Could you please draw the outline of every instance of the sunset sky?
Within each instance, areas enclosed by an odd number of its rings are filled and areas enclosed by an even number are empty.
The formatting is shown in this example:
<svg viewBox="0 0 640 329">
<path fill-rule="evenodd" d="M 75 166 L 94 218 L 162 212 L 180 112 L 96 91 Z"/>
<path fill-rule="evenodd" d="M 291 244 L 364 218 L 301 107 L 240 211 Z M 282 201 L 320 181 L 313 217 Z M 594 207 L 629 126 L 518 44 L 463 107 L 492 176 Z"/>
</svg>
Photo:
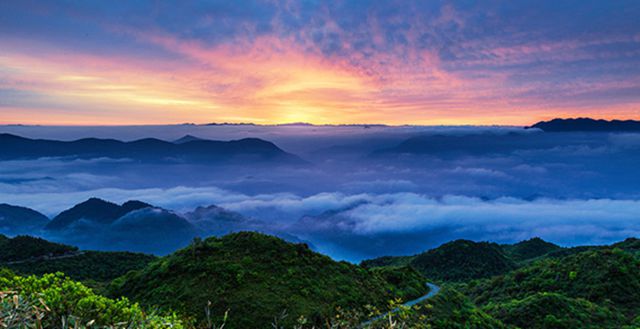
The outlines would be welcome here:
<svg viewBox="0 0 640 329">
<path fill-rule="evenodd" d="M 445 124 L 494 124 L 523 125 L 552 117 L 640 118 L 640 1 L 531 0 L 511 1 L 214 1 L 191 2 L 181 1 L 45 1 L 5 0 L 0 2 L 0 124 L 107 125 L 230 122 L 251 122 L 263 124 L 295 122 L 330 123 Z"/>
</svg>

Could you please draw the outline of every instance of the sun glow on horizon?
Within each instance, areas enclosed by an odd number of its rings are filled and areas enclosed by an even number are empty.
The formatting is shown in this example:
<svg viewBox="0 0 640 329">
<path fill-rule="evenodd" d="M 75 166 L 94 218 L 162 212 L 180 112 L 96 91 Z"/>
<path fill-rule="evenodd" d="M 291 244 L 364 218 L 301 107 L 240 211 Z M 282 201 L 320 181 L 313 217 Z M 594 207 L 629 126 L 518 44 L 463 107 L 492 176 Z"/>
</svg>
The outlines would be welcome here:
<svg viewBox="0 0 640 329">
<path fill-rule="evenodd" d="M 229 22 L 229 34 L 216 35 L 215 22 L 206 16 L 197 22 L 209 29 L 194 31 L 190 21 L 180 23 L 192 35 L 166 29 L 162 25 L 142 27 L 129 23 L 110 21 L 88 21 L 75 16 L 51 16 L 44 10 L 34 12 L 29 6 L 17 10 L 24 19 L 44 16 L 60 26 L 51 30 L 39 20 L 31 21 L 35 29 L 41 28 L 47 33 L 0 33 L 0 123 L 75 125 L 162 124 L 224 122 L 251 122 L 263 124 L 302 122 L 321 124 L 351 124 L 360 123 L 450 125 L 526 125 L 542 119 L 583 116 L 640 119 L 640 75 L 634 74 L 640 57 L 640 29 L 606 37 L 595 32 L 580 38 L 511 39 L 490 33 L 472 38 L 474 24 L 482 26 L 481 13 L 448 5 L 427 11 L 411 10 L 429 18 L 389 15 L 372 3 L 370 12 L 362 17 L 354 11 L 345 22 L 325 4 L 311 11 L 312 20 L 290 23 L 306 10 L 274 4 L 276 12 L 262 32 L 249 21 Z M 92 33 L 88 38 L 66 25 L 78 24 Z M 10 27 L 20 32 L 24 24 Z M 41 4 L 51 10 L 56 6 Z"/>
</svg>

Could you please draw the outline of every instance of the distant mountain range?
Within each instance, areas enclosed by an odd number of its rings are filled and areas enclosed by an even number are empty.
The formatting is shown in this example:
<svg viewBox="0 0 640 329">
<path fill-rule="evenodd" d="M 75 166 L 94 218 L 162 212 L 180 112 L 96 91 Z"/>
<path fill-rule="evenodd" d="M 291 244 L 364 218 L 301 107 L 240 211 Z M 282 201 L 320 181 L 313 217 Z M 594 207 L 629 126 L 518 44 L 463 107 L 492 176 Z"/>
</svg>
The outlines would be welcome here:
<svg viewBox="0 0 640 329">
<path fill-rule="evenodd" d="M 545 132 L 565 132 L 563 138 L 559 138 L 554 134 L 547 134 L 532 130 L 510 131 L 506 133 L 477 131 L 462 135 L 440 134 L 424 134 L 411 137 L 392 147 L 379 149 L 371 153 L 371 157 L 379 158 L 388 155 L 395 155 L 399 154 L 408 155 L 451 156 L 468 156 L 500 154 L 507 154 L 519 151 L 550 149 L 574 146 L 595 148 L 605 146 L 609 141 L 605 138 L 585 139 L 581 133 L 614 132 L 640 132 L 640 121 L 626 120 L 627 121 L 614 120 L 610 121 L 585 118 L 555 120 L 539 122 L 525 129 L 537 128 Z"/>
<path fill-rule="evenodd" d="M 195 236 L 220 236 L 234 232 L 245 231 L 258 231 L 275 235 L 292 242 L 305 243 L 313 248 L 313 245 L 292 235 L 276 231 L 266 223 L 217 206 L 199 207 L 190 212 L 180 214 L 136 200 L 130 200 L 120 205 L 97 198 L 91 198 L 62 212 L 51 219 L 32 209 L 0 203 L 0 234 L 6 234 L 11 236 L 23 234 L 36 235 L 58 242 L 76 245 L 84 249 L 107 250 L 123 250 L 159 254 L 165 254 L 188 244 Z"/>
<path fill-rule="evenodd" d="M 496 153 L 507 153 L 519 149 L 549 148 L 554 146 L 558 143 L 557 139 L 537 134 L 540 136 L 532 136 L 532 134 L 520 133 L 497 134 L 491 133 L 474 133 L 476 134 L 459 136 L 451 135 L 423 135 L 409 138 L 394 147 L 375 151 L 370 155 L 377 156 L 396 153 L 407 154 L 423 154 L 454 155 L 458 154 L 467 155 L 472 155 Z"/>
<path fill-rule="evenodd" d="M 39 139 L 31 139 L 9 134 L 0 134 L 0 144 L 2 148 L 0 152 L 0 159 L 4 160 L 17 159 L 26 159 L 48 157 L 68 157 L 91 158 L 105 157 L 110 158 L 124 158 L 148 161 L 163 161 L 212 162 L 244 161 L 255 162 L 274 162 L 292 164 L 305 163 L 298 157 L 284 151 L 271 142 L 256 138 L 250 138 L 228 141 L 220 141 L 204 140 L 188 135 L 174 142 L 170 142 L 152 138 L 143 139 L 127 142 L 111 139 L 88 138 L 72 141 L 63 141 Z"/>
<path fill-rule="evenodd" d="M 539 122 L 527 128 L 538 128 L 546 132 L 617 132 L 640 132 L 640 121 L 628 120 L 613 120 L 609 121 L 600 119 L 600 120 L 589 118 L 580 118 L 562 119 L 558 118 L 552 120 Z"/>
<path fill-rule="evenodd" d="M 71 226 L 75 223 L 82 220 L 94 222 L 98 224 L 110 224 L 114 222 L 119 218 L 132 211 L 150 207 L 152 206 L 143 202 L 137 201 L 129 201 L 120 206 L 116 204 L 96 198 L 92 198 L 62 212 L 50 221 L 45 227 L 47 230 L 59 230 L 67 228 Z"/>
</svg>

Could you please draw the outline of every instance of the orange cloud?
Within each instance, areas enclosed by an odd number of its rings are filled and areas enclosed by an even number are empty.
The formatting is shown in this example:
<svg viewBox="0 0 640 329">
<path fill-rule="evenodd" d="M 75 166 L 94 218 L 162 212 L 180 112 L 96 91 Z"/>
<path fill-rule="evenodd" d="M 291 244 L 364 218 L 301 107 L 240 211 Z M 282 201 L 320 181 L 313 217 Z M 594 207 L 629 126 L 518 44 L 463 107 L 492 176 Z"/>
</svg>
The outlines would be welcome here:
<svg viewBox="0 0 640 329">
<path fill-rule="evenodd" d="M 354 50 L 349 56 L 325 55 L 309 42 L 270 36 L 212 46 L 193 41 L 180 40 L 163 34 L 124 31 L 140 41 L 158 46 L 180 56 L 166 59 L 147 59 L 62 52 L 45 45 L 34 45 L 42 51 L 21 51 L 18 43 L 0 56 L 1 88 L 28 92 L 36 97 L 1 106 L 0 123 L 86 124 L 156 124 L 222 121 L 268 123 L 300 122 L 327 123 L 452 124 L 528 124 L 534 119 L 565 114 L 572 116 L 586 109 L 570 105 L 554 108 L 539 100 L 512 96 L 527 91 L 508 86 L 506 74 L 490 71 L 476 71 L 473 77 L 448 72 L 436 55 L 409 45 L 366 57 Z M 636 104 L 631 103 L 609 112 L 637 116 Z"/>
</svg>

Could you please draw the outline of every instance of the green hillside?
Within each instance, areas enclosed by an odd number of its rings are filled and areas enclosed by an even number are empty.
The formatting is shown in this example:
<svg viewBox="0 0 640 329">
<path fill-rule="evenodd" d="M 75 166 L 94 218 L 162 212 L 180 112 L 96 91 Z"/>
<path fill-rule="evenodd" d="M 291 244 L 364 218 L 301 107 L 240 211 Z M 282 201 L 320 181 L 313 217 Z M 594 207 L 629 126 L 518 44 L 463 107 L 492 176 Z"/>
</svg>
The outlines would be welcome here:
<svg viewBox="0 0 640 329">
<path fill-rule="evenodd" d="M 632 255 L 619 249 L 604 249 L 596 251 L 589 251 L 561 258 L 544 259 L 535 263 L 494 279 L 481 281 L 468 291 L 480 304 L 512 299 L 519 299 L 538 292 L 558 292 L 574 298 L 583 298 L 593 302 L 610 302 L 615 306 L 630 309 L 634 309 L 640 306 L 640 261 Z"/>
<path fill-rule="evenodd" d="M 133 270 L 141 269 L 157 257 L 141 253 L 121 252 L 80 251 L 77 247 L 55 243 L 39 238 L 28 236 L 19 236 L 12 238 L 0 235 L 0 266 L 10 269 L 21 275 L 29 275 L 33 274 L 40 275 L 50 273 L 62 272 L 74 280 L 96 283 L 106 283 Z"/>
<path fill-rule="evenodd" d="M 494 243 L 482 242 L 475 242 L 467 240 L 457 240 L 444 244 L 437 248 L 418 255 L 409 264 L 430 279 L 449 281 L 459 281 L 471 279 L 490 277 L 494 275 L 505 273 L 515 268 L 515 264 L 504 252 L 500 246 Z"/>
<path fill-rule="evenodd" d="M 157 260 L 142 270 L 130 273 L 115 281 L 111 288 L 111 296 L 126 296 L 145 305 L 175 310 L 203 321 L 206 307 L 210 301 L 211 313 L 220 316 L 229 311 L 228 328 L 244 328 L 269 327 L 274 317 L 286 310 L 288 317 L 282 321 L 290 326 L 299 316 L 304 315 L 314 323 L 331 316 L 337 307 L 357 309 L 369 304 L 383 308 L 390 299 L 399 296 L 411 298 L 426 292 L 423 279 L 417 272 L 405 269 L 399 276 L 403 279 L 395 285 L 389 272 L 372 271 L 344 262 L 336 262 L 328 257 L 309 250 L 306 245 L 288 243 L 278 238 L 257 233 L 242 232 L 218 238 L 210 238 Z"/>
<path fill-rule="evenodd" d="M 75 253 L 78 251 L 78 248 L 66 245 L 55 243 L 39 238 L 28 236 L 17 236 L 13 238 L 9 238 L 3 235 L 0 235 L 0 262 L 16 262 L 41 258 L 45 258 L 58 257 Z"/>
<path fill-rule="evenodd" d="M 582 298 L 575 299 L 556 293 L 541 292 L 533 294 L 522 299 L 516 299 L 501 303 L 491 303 L 485 308 L 486 312 L 508 324 L 523 328 L 537 329 L 556 328 L 583 328 L 587 329 L 608 328 L 621 328 L 626 319 L 619 312 L 590 302 Z"/>
<path fill-rule="evenodd" d="M 367 268 L 384 267 L 391 267 L 408 266 L 415 257 L 416 256 L 384 256 L 376 258 L 367 260 L 363 260 L 360 265 Z"/>
<path fill-rule="evenodd" d="M 497 329 L 508 328 L 505 324 L 480 309 L 471 302 L 469 298 L 454 289 L 445 287 L 441 290 L 439 294 L 423 303 L 417 312 L 418 318 L 414 317 L 413 321 L 407 321 L 413 324 L 410 328 L 423 322 L 428 325 L 427 328 L 465 329 Z M 422 321 L 419 320 L 422 315 Z"/>
<path fill-rule="evenodd" d="M 371 324 L 368 328 L 429 328 L 433 329 L 478 328 L 542 329 L 553 328 L 638 328 L 640 323 L 640 240 L 632 238 L 607 246 L 589 246 L 562 248 L 539 239 L 533 239 L 510 245 L 456 240 L 416 256 L 380 258 L 362 263 L 369 268 L 336 261 L 310 250 L 306 245 L 289 243 L 278 238 L 257 233 L 242 232 L 219 238 L 197 240 L 190 246 L 165 257 L 123 252 L 80 251 L 76 248 L 28 236 L 10 238 L 0 235 L 0 266 L 16 271 L 0 270 L 0 291 L 12 291 L 1 295 L 0 310 L 2 317 L 13 316 L 24 319 L 24 328 L 35 328 L 65 320 L 80 328 L 126 327 L 165 328 L 211 328 L 208 322 L 221 324 L 226 321 L 225 328 L 264 328 L 277 321 L 280 328 L 293 328 L 304 317 L 306 322 L 300 329 L 321 325 L 339 328 L 355 328 L 371 316 L 372 309 L 382 311 L 394 308 L 403 300 L 411 300 L 426 293 L 424 273 L 438 282 L 442 289 L 412 310 L 404 308 L 392 315 L 395 326 L 386 318 Z M 126 300 L 117 300 L 122 296 L 139 303 L 152 312 L 147 314 L 138 306 Z M 116 299 L 110 299 L 94 293 L 87 285 L 94 287 Z M 156 315 L 173 313 L 177 315 L 168 317 Z"/>
<path fill-rule="evenodd" d="M 109 252 L 87 251 L 78 254 L 72 257 L 68 257 L 55 259 L 40 259 L 2 265 L 20 274 L 25 275 L 33 274 L 40 275 L 50 273 L 63 272 L 72 279 L 85 282 L 88 281 L 92 287 L 100 283 L 107 284 L 114 279 L 127 273 L 132 270 L 139 270 L 157 258 L 154 256 L 138 253 L 122 252 Z"/>
<path fill-rule="evenodd" d="M 387 318 L 373 322 L 366 328 L 497 329 L 615 328 L 634 329 L 640 327 L 640 240 L 632 238 L 607 246 L 589 246 L 562 248 L 536 238 L 511 245 L 456 240 L 416 256 L 380 258 L 362 263 L 369 268 L 336 261 L 312 251 L 304 244 L 293 244 L 272 236 L 256 233 L 242 232 L 222 237 L 196 241 L 190 246 L 165 257 L 123 252 L 80 251 L 76 248 L 28 236 L 0 237 L 0 265 L 16 272 L 0 269 L 0 311 L 5 319 L 10 316 L 16 328 L 19 318 L 24 328 L 50 327 L 63 320 L 79 328 L 199 328 L 226 321 L 225 328 L 263 328 L 278 322 L 278 328 L 357 328 L 365 320 L 426 293 L 425 281 L 436 279 L 441 288 L 435 295 L 411 309 L 403 307 L 392 315 L 392 322 Z M 115 300 L 97 294 L 86 285 L 97 288 Z M 129 300 L 139 303 L 152 312 L 147 314 Z M 430 275 L 427 280 L 420 272 Z M 176 314 L 166 317 L 157 314 Z"/>
<path fill-rule="evenodd" d="M 553 316 L 558 322 L 558 328 L 570 328 L 571 323 L 578 321 L 585 321 L 592 324 L 591 327 L 618 328 L 611 323 L 619 323 L 621 314 L 628 323 L 640 314 L 640 260 L 632 254 L 617 248 L 604 247 L 597 250 L 592 250 L 563 257 L 553 257 L 540 260 L 510 273 L 489 279 L 469 283 L 465 291 L 478 305 L 483 306 L 488 313 L 492 314 L 508 323 L 517 324 L 518 314 L 525 315 L 543 328 L 546 318 Z"/>
<path fill-rule="evenodd" d="M 554 254 L 558 257 L 575 253 L 566 249 L 538 238 L 534 238 L 514 244 L 505 244 L 501 245 L 487 242 L 477 242 L 466 240 L 457 240 L 446 243 L 438 247 L 413 256 L 385 256 L 362 261 L 361 265 L 368 268 L 405 266 L 409 265 L 415 268 L 427 277 L 431 279 L 449 281 L 464 281 L 473 279 L 486 278 L 496 275 L 503 274 L 520 266 L 528 261 L 548 255 Z"/>
<path fill-rule="evenodd" d="M 501 246 L 504 251 L 513 261 L 520 262 L 543 256 L 551 252 L 562 249 L 562 248 L 552 243 L 547 242 L 539 238 L 534 238 L 514 244 Z"/>
</svg>

